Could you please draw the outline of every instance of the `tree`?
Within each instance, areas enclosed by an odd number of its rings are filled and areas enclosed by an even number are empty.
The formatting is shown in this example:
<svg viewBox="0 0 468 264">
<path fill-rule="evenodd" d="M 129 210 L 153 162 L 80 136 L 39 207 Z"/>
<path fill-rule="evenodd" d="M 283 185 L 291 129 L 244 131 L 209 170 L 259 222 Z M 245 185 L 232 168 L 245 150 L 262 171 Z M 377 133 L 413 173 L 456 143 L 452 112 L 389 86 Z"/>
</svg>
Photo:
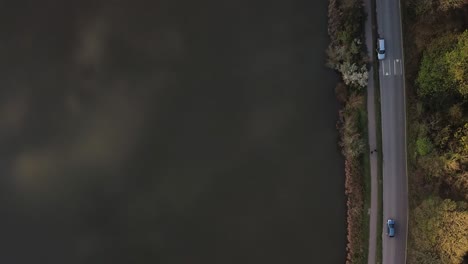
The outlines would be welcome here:
<svg viewBox="0 0 468 264">
<path fill-rule="evenodd" d="M 466 3 L 465 0 L 439 0 L 438 3 L 439 7 L 438 8 L 439 10 L 444 12 L 449 10 L 452 9 L 459 8 L 463 6 Z"/>
<path fill-rule="evenodd" d="M 410 232 L 414 242 L 413 251 L 410 256 L 410 263 L 436 263 L 457 264 L 461 263 L 462 259 L 468 248 L 468 215 L 467 204 L 463 202 L 457 203 L 449 199 L 443 200 L 437 197 L 429 197 L 413 210 L 411 219 L 413 228 Z M 429 256 L 427 258 L 421 257 L 425 255 Z"/>
<path fill-rule="evenodd" d="M 414 11 L 415 15 L 420 16 L 433 14 L 434 12 L 434 0 L 409 0 L 407 3 L 410 8 Z"/>
<path fill-rule="evenodd" d="M 418 90 L 417 91 L 420 96 L 427 97 L 438 97 L 452 91 L 454 83 L 452 79 L 448 77 L 448 67 L 446 62 L 445 55 L 452 47 L 456 40 L 456 35 L 452 34 L 449 34 L 444 36 L 439 37 L 429 44 L 425 52 L 424 52 L 416 82 L 418 86 Z"/>
<path fill-rule="evenodd" d="M 449 146 L 453 153 L 456 154 L 460 155 L 460 157 L 464 159 L 468 159 L 468 123 L 463 124 L 465 125 L 458 127 L 454 133 L 453 138 L 453 139 L 449 144 Z"/>
<path fill-rule="evenodd" d="M 448 11 L 452 9 L 461 8 L 465 4 L 465 0 L 409 0 L 407 3 L 410 8 L 414 11 L 415 15 L 419 16 L 423 16 L 426 18 L 430 18 L 430 16 L 437 16 L 439 12 L 444 12 Z"/>
<path fill-rule="evenodd" d="M 458 41 L 453 50 L 452 50 L 446 54 L 445 59 L 447 63 L 449 75 L 457 82 L 456 88 L 461 95 L 467 97 L 468 95 L 468 30 L 466 30 L 458 37 Z"/>
<path fill-rule="evenodd" d="M 449 108 L 448 112 L 448 116 L 452 124 L 456 124 L 460 122 L 462 120 L 463 114 L 463 110 L 460 104 L 455 104 Z"/>
<path fill-rule="evenodd" d="M 423 97 L 442 98 L 446 95 L 450 95 L 457 94 L 468 99 L 468 30 L 460 34 L 448 34 L 435 39 L 428 47 L 423 56 L 416 82 L 418 86 L 418 94 Z"/>
<path fill-rule="evenodd" d="M 418 164 L 425 173 L 427 177 L 425 177 L 427 181 L 432 181 L 432 183 L 437 183 L 438 181 L 437 179 L 442 175 L 444 175 L 444 163 L 442 159 L 435 153 L 434 152 L 426 156 L 420 157 L 418 160 Z"/>
<path fill-rule="evenodd" d="M 463 199 L 468 202 L 468 172 L 459 172 L 461 173 L 456 173 L 452 175 L 445 180 L 450 187 L 451 187 L 450 191 L 451 195 L 459 199 Z"/>
<path fill-rule="evenodd" d="M 449 142 L 453 133 L 451 125 L 447 125 L 438 131 L 434 138 L 434 142 L 438 149 L 442 152 L 446 149 L 447 145 Z"/>
<path fill-rule="evenodd" d="M 409 263 L 420 264 L 444 264 L 440 259 L 438 255 L 432 252 L 427 252 L 415 251 L 411 253 L 411 257 Z"/>
<path fill-rule="evenodd" d="M 461 263 L 463 257 L 466 253 L 468 249 L 468 212 L 466 207 L 466 203 L 456 203 L 450 200 L 444 200 L 441 204 L 439 209 L 442 215 L 442 221 L 441 228 L 438 232 L 439 238 L 438 244 L 442 261 L 445 263 L 451 263 L 456 264 Z"/>
</svg>

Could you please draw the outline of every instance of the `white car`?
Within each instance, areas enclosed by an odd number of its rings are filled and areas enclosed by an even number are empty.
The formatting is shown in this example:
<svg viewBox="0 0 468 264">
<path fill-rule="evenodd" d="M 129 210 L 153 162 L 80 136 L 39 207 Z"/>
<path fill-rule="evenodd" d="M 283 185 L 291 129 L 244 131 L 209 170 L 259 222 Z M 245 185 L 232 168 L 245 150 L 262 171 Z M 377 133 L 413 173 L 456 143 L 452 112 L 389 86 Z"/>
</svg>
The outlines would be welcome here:
<svg viewBox="0 0 468 264">
<path fill-rule="evenodd" d="M 381 60 L 385 59 L 385 42 L 383 38 L 379 38 L 377 44 L 377 56 L 379 60 Z"/>
</svg>

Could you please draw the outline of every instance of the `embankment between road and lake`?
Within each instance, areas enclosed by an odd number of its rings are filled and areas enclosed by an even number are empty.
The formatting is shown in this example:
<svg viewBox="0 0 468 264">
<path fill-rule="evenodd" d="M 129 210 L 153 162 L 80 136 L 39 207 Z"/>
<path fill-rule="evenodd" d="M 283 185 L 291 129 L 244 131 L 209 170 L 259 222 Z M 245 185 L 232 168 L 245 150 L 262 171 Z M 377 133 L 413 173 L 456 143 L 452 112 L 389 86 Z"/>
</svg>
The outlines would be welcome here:
<svg viewBox="0 0 468 264">
<path fill-rule="evenodd" d="M 341 1 L 329 0 L 328 19 L 329 19 L 328 30 L 330 38 L 330 44 L 327 51 L 328 57 L 328 66 L 338 72 L 341 77 L 341 82 L 336 85 L 335 93 L 342 106 L 339 114 L 340 118 L 337 127 L 340 133 L 340 145 L 345 161 L 345 191 L 347 198 L 347 249 L 346 263 L 367 263 L 368 234 L 369 226 L 368 210 L 370 206 L 370 187 L 369 154 L 367 150 L 367 116 L 365 100 L 366 99 L 365 88 L 367 84 L 368 74 L 367 65 L 368 59 L 365 52 L 364 37 L 364 24 L 365 16 L 361 0 Z"/>
</svg>

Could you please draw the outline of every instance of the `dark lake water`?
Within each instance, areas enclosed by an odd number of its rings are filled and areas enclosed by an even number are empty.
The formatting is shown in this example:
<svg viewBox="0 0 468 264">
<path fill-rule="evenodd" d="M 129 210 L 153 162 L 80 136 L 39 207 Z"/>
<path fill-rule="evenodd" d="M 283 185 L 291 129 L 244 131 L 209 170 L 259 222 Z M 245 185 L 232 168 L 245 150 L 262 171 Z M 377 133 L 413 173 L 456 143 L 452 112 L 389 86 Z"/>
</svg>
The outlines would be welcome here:
<svg viewBox="0 0 468 264">
<path fill-rule="evenodd" d="M 101 263 L 222 264 L 257 263 L 343 263 L 345 256 L 345 209 L 343 163 L 337 145 L 337 104 L 333 93 L 336 77 L 325 65 L 327 1 L 283 0 L 198 1 L 180 0 L 153 1 L 131 0 L 126 1 L 2 0 L 0 4 L 0 203 L 0 262 L 17 264 L 42 263 L 48 264 Z"/>
</svg>

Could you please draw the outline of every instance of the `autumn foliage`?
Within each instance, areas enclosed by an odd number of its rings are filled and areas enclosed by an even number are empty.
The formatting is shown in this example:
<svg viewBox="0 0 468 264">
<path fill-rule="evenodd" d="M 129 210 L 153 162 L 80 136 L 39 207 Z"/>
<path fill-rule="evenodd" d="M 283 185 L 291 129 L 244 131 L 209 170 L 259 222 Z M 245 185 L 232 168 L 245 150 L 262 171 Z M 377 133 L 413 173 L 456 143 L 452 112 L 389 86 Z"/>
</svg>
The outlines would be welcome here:
<svg viewBox="0 0 468 264">
<path fill-rule="evenodd" d="M 338 100 L 343 104 L 343 109 L 339 113 L 340 119 L 338 125 L 341 139 L 340 144 L 345 161 L 345 191 L 347 198 L 347 252 L 346 263 L 364 263 L 367 253 L 365 249 L 366 239 L 363 234 L 365 212 L 364 211 L 363 168 L 361 163 L 365 146 L 362 130 L 364 129 L 360 124 L 361 115 L 365 111 L 363 89 L 367 84 L 368 72 L 366 66 L 366 59 L 363 50 L 362 32 L 364 17 L 361 0 L 329 0 L 328 19 L 328 31 L 331 41 L 327 50 L 328 58 L 327 66 L 339 72 L 342 80 L 335 89 Z"/>
<path fill-rule="evenodd" d="M 365 254 L 367 252 L 363 252 L 362 241 L 362 223 L 361 219 L 363 215 L 363 194 L 360 168 L 354 162 L 346 160 L 345 163 L 345 173 L 346 179 L 345 184 L 346 194 L 348 198 L 347 203 L 347 258 L 346 263 L 355 263 L 353 260 L 359 259 L 361 255 Z"/>
<path fill-rule="evenodd" d="M 341 138 L 340 145 L 342 149 L 342 153 L 345 158 L 345 193 L 347 197 L 347 263 L 359 263 L 363 261 L 366 253 L 364 250 L 364 239 L 362 235 L 364 208 L 364 201 L 363 182 L 361 160 L 365 145 L 359 126 L 359 115 L 364 106 L 364 96 L 353 93 L 348 98 L 344 107 L 340 112 L 340 123 L 339 127 Z"/>
<path fill-rule="evenodd" d="M 408 0 L 407 5 L 407 12 L 411 15 L 407 22 L 407 51 L 409 45 L 415 45 L 408 57 L 412 58 L 405 64 L 410 73 L 407 84 L 410 90 L 408 114 L 408 144 L 410 211 L 409 219 L 408 264 L 428 263 L 459 264 L 468 258 L 468 52 L 468 32 L 463 22 L 468 6 L 465 1 L 439 0 Z M 430 3 L 422 7 L 417 3 Z"/>
</svg>

